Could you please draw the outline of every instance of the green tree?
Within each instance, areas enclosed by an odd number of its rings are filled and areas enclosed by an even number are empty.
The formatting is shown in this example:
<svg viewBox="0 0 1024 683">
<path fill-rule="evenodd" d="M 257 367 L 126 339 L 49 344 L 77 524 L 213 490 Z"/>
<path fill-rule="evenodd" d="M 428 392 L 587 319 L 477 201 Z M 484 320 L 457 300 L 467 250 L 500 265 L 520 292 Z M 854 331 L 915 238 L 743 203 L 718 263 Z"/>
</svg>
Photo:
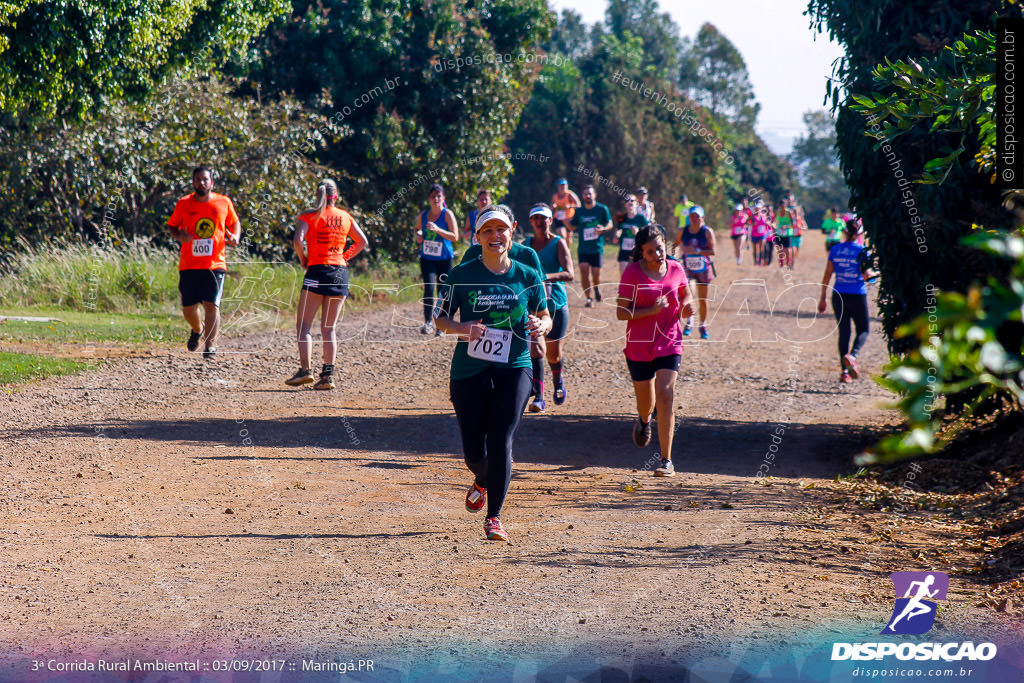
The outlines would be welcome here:
<svg viewBox="0 0 1024 683">
<path fill-rule="evenodd" d="M 954 44 L 969 27 L 988 28 L 1004 4 L 998 0 L 941 1 L 915 0 L 899 3 L 876 0 L 867 3 L 853 0 L 811 0 L 808 11 L 814 26 L 827 31 L 832 39 L 844 46 L 847 55 L 836 65 L 835 84 L 828 87 L 837 111 L 837 145 L 853 208 L 862 219 L 877 254 L 881 273 L 879 308 L 891 352 L 904 353 L 915 347 L 915 339 L 896 335 L 896 330 L 913 319 L 923 310 L 928 285 L 947 291 L 965 292 L 971 282 L 989 273 L 1004 271 L 1006 267 L 982 256 L 960 243 L 978 221 L 992 228 L 1007 226 L 1010 214 L 999 215 L 1000 194 L 987 177 L 967 165 L 953 165 L 944 184 L 919 184 L 931 161 L 945 158 L 963 145 L 962 158 L 973 159 L 982 148 L 976 129 L 967 137 L 944 126 L 914 126 L 888 144 L 866 136 L 879 121 L 853 109 L 854 99 L 839 100 L 843 92 L 861 97 L 876 93 L 882 99 L 899 92 L 895 83 L 878 83 L 874 69 L 892 55 L 918 63 L 938 56 L 946 46 Z M 965 111 L 971 102 L 960 102 Z"/>
<path fill-rule="evenodd" d="M 834 207 L 844 210 L 848 208 L 849 194 L 840 168 L 836 147 L 835 121 L 826 110 L 804 112 L 803 119 L 807 131 L 796 139 L 789 159 L 795 168 L 799 178 L 801 188 L 799 195 L 810 225 L 817 227 L 827 209 Z"/>
<path fill-rule="evenodd" d="M 191 170 L 202 162 L 214 167 L 217 191 L 232 197 L 242 221 L 244 245 L 263 256 L 282 255 L 289 249 L 289 238 L 303 199 L 312 197 L 321 169 L 309 164 L 297 165 L 292 151 L 304 142 L 305 130 L 331 126 L 328 120 L 288 99 L 266 105 L 229 95 L 229 85 L 216 81 L 168 84 L 148 105 L 119 104 L 82 123 L 46 122 L 31 129 L 25 127 L 0 131 L 0 184 L 8 190 L 0 198 L 0 244 L 10 245 L 14 240 L 81 239 L 106 242 L 154 235 L 163 240 L 164 227 L 176 200 L 191 191 Z"/>
<path fill-rule="evenodd" d="M 22 0 L 0 5 L 0 111 L 13 116 L 35 118 L 80 118 L 124 99 L 141 101 L 170 74 L 188 72 L 206 73 L 242 51 L 273 17 L 287 11 L 287 0 L 256 2 L 249 0 L 177 0 L 169 3 L 162 0 Z"/>
<path fill-rule="evenodd" d="M 668 13 L 661 12 L 656 0 L 610 0 L 605 16 L 605 25 L 609 34 L 624 37 L 627 33 L 639 37 L 642 42 L 640 69 L 645 76 L 671 80 L 678 71 L 681 44 L 678 27 Z"/>
<path fill-rule="evenodd" d="M 310 105 L 326 91 L 336 106 L 319 110 L 344 128 L 345 138 L 332 137 L 315 159 L 338 170 L 341 196 L 373 217 L 371 235 L 377 245 L 395 254 L 413 254 L 409 227 L 426 204 L 426 185 L 435 181 L 445 185 L 449 205 L 461 220 L 480 186 L 502 193 L 512 165 L 504 155 L 504 142 L 513 132 L 539 70 L 537 46 L 548 38 L 554 18 L 542 0 L 486 0 L 470 6 L 455 0 L 440 0 L 426 8 L 414 0 L 296 0 L 292 16 L 275 22 L 258 43 L 259 65 L 248 74 L 254 84 L 275 95 L 289 92 Z"/>
<path fill-rule="evenodd" d="M 680 74 L 680 84 L 694 100 L 709 110 L 713 116 L 721 116 L 737 126 L 753 129 L 761 106 L 756 102 L 746 66 L 741 54 L 731 42 L 710 23 L 705 23 L 700 29 L 694 41 L 684 52 Z"/>
</svg>

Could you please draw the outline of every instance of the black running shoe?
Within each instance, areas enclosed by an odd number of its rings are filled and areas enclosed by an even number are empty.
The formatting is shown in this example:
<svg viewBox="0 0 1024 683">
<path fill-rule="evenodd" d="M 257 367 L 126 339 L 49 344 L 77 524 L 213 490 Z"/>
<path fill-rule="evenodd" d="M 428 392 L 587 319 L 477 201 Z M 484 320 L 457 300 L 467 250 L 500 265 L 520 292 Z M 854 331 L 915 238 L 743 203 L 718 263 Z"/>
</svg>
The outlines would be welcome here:
<svg viewBox="0 0 1024 683">
<path fill-rule="evenodd" d="M 201 332 L 197 332 L 191 331 L 186 344 L 187 351 L 193 352 L 197 350 L 201 336 Z"/>
<path fill-rule="evenodd" d="M 203 352 L 203 360 L 212 360 L 216 356 L 217 352 L 216 348 L 212 347 L 207 347 Z"/>
<path fill-rule="evenodd" d="M 290 378 L 285 380 L 285 384 L 291 386 L 299 386 L 305 384 L 314 382 L 311 371 L 310 369 L 300 369 Z"/>
<path fill-rule="evenodd" d="M 650 421 L 646 423 L 642 422 L 638 416 L 635 421 L 633 432 L 633 440 L 635 445 L 640 448 L 646 447 L 651 442 L 652 434 L 652 429 Z"/>
</svg>

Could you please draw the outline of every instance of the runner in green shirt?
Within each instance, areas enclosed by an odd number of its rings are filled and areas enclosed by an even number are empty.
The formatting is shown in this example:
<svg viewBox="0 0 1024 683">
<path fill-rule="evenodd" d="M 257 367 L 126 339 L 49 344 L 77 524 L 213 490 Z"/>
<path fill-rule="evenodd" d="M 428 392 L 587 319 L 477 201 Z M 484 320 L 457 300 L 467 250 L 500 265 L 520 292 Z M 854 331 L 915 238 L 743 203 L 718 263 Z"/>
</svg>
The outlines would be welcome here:
<svg viewBox="0 0 1024 683">
<path fill-rule="evenodd" d="M 595 299 L 600 302 L 602 298 L 599 290 L 604 246 L 604 234 L 614 229 L 610 212 L 607 206 L 596 202 L 596 192 L 593 185 L 587 185 L 584 189 L 582 195 L 583 206 L 575 211 L 571 222 L 578 234 L 578 256 L 584 293 L 586 297 L 586 307 L 592 307 Z"/>
<path fill-rule="evenodd" d="M 844 222 L 839 219 L 839 212 L 837 208 L 831 207 L 826 213 L 822 223 L 822 231 L 825 235 L 825 247 L 826 253 L 830 252 L 831 248 L 842 241 L 842 234 L 844 227 Z"/>
<path fill-rule="evenodd" d="M 444 285 L 444 298 L 435 323 L 440 331 L 460 337 L 453 356 L 450 374 L 450 395 L 461 432 L 465 462 L 476 478 L 466 495 L 465 504 L 469 511 L 476 512 L 487 506 L 484 530 L 488 540 L 509 540 L 499 517 L 510 483 L 512 467 L 512 439 L 527 403 L 532 373 L 528 339 L 543 336 L 551 331 L 552 319 L 548 313 L 542 274 L 510 259 L 509 252 L 512 242 L 513 223 L 504 212 L 492 205 L 483 209 L 477 223 L 477 239 L 482 248 L 481 257 L 459 265 L 451 271 Z"/>
<path fill-rule="evenodd" d="M 626 216 L 620 221 L 616 235 L 620 248 L 617 260 L 620 272 L 620 278 L 625 269 L 632 260 L 632 255 L 638 230 L 650 222 L 643 214 L 639 213 L 639 199 L 633 195 L 627 195 L 625 202 Z"/>
</svg>

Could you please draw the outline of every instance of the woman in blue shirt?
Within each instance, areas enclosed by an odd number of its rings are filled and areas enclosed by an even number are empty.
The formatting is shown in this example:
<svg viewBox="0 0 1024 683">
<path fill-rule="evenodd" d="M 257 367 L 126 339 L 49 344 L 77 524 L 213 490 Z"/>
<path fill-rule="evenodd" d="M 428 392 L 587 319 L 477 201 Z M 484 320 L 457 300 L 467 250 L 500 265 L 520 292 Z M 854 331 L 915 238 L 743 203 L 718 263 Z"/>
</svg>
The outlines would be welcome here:
<svg viewBox="0 0 1024 683">
<path fill-rule="evenodd" d="M 818 308 L 819 314 L 826 311 L 826 291 L 834 272 L 837 279 L 831 297 L 833 312 L 838 324 L 838 346 L 841 368 L 840 383 L 847 383 L 859 376 L 856 359 L 869 334 L 869 319 L 866 281 L 878 275 L 868 266 L 863 254 L 865 247 L 857 242 L 861 227 L 858 220 L 847 220 L 844 229 L 844 241 L 831 248 L 823 277 Z M 850 349 L 851 321 L 857 334 Z"/>
<path fill-rule="evenodd" d="M 413 228 L 419 249 L 421 275 L 424 283 L 423 310 L 424 322 L 420 333 L 427 334 L 436 332 L 439 337 L 442 333 L 434 325 L 435 310 L 441 299 L 434 296 L 438 285 L 449 273 L 454 255 L 453 245 L 458 239 L 458 230 L 457 221 L 453 213 L 446 207 L 444 191 L 440 184 L 432 184 L 429 189 L 430 208 L 422 212 L 417 223 Z"/>
</svg>

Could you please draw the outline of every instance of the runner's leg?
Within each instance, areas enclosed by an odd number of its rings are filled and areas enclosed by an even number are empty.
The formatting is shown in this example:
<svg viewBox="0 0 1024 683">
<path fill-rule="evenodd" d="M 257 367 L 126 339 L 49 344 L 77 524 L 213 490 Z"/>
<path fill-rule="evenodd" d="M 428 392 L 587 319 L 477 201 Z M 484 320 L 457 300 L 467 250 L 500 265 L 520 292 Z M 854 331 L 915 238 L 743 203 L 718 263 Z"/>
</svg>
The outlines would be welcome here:
<svg viewBox="0 0 1024 683">
<path fill-rule="evenodd" d="M 220 315 L 220 311 L 219 307 L 216 303 L 209 301 L 203 301 L 202 304 L 204 310 L 205 328 L 204 334 L 205 340 L 205 348 L 215 348 L 219 331 Z"/>
<path fill-rule="evenodd" d="M 423 280 L 423 296 L 422 303 L 424 322 L 428 323 L 432 322 L 434 306 L 435 301 L 434 296 L 437 283 L 437 272 L 435 266 L 435 262 L 422 258 L 420 259 L 421 271 L 421 276 Z"/>
<path fill-rule="evenodd" d="M 311 355 L 313 342 L 311 331 L 312 322 L 317 312 L 321 307 L 321 302 L 325 297 L 306 290 L 301 290 L 296 319 L 296 331 L 299 354 L 300 368 L 304 370 L 310 370 Z"/>
<path fill-rule="evenodd" d="M 579 265 L 581 274 L 582 284 L 584 297 L 588 299 L 594 298 L 591 289 L 591 268 L 590 264 L 581 261 Z"/>
<path fill-rule="evenodd" d="M 850 311 L 850 315 L 854 323 L 855 329 L 855 336 L 850 354 L 856 359 L 869 336 L 869 320 L 867 295 L 849 295 L 844 297 L 844 301 Z"/>
<path fill-rule="evenodd" d="M 634 381 L 637 409 L 638 414 L 643 422 L 649 422 L 655 405 L 655 379 L 640 381 Z"/>
<path fill-rule="evenodd" d="M 674 429 L 674 388 L 678 374 L 677 370 L 661 369 L 656 372 L 653 382 L 658 418 L 658 434 L 661 451 L 661 458 L 671 460 Z"/>
<path fill-rule="evenodd" d="M 336 326 L 342 312 L 346 297 L 341 296 L 337 297 L 322 297 L 321 316 L 321 331 L 323 343 L 323 364 L 332 366 L 335 364 L 337 345 Z"/>
<path fill-rule="evenodd" d="M 849 309 L 845 304 L 845 298 L 838 292 L 833 290 L 831 299 L 834 315 L 838 324 L 838 349 L 841 369 L 843 367 L 842 358 L 848 353 L 851 333 L 851 325 L 852 317 Z"/>
<path fill-rule="evenodd" d="M 487 453 L 486 466 L 487 509 L 486 518 L 499 517 L 505 499 L 507 495 L 512 472 L 512 441 L 529 397 L 531 374 L 530 370 L 515 368 L 495 369 L 487 423 L 486 446 Z"/>
<path fill-rule="evenodd" d="M 202 328 L 202 315 L 199 313 L 202 306 L 201 303 L 181 308 L 186 321 L 195 333 L 201 332 Z"/>
<path fill-rule="evenodd" d="M 708 292 L 708 284 L 702 283 L 697 283 L 696 288 L 699 300 L 698 302 L 699 306 L 700 324 L 702 326 L 706 326 L 708 317 L 708 302 L 707 298 Z"/>
</svg>

